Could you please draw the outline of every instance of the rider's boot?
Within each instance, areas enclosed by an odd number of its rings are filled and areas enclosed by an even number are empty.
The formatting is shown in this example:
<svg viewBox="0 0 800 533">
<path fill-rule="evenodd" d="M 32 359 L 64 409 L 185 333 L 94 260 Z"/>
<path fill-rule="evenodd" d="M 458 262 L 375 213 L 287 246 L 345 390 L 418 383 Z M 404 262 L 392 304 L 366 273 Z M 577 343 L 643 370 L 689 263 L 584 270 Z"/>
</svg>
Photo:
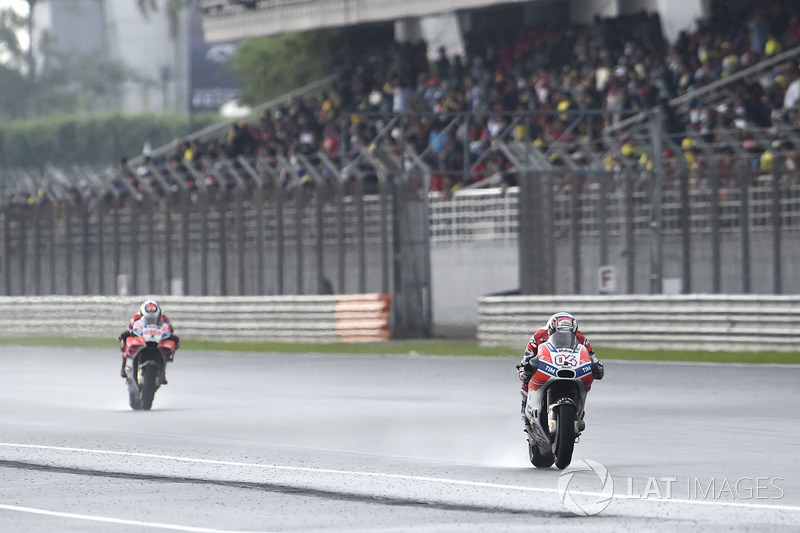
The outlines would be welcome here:
<svg viewBox="0 0 800 533">
<path fill-rule="evenodd" d="M 122 364 L 120 372 L 120 376 L 123 378 L 126 378 L 125 365 L 125 357 L 123 356 L 122 360 Z"/>
<path fill-rule="evenodd" d="M 168 384 L 168 383 L 165 372 L 166 372 L 166 364 L 161 367 L 160 380 L 161 384 L 164 385 Z"/>
</svg>

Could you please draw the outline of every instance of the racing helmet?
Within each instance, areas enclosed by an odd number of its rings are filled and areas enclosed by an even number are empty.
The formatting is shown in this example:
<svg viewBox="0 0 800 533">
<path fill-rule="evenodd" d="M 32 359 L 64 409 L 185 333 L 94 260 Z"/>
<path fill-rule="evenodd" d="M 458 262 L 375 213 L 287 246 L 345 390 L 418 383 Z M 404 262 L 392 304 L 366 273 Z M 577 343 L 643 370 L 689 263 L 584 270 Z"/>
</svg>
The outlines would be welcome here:
<svg viewBox="0 0 800 533">
<path fill-rule="evenodd" d="M 553 315 L 548 322 L 548 334 L 550 342 L 558 348 L 574 348 L 576 342 L 577 322 L 570 313 L 560 312 Z"/>
<path fill-rule="evenodd" d="M 558 312 L 551 316 L 547 323 L 547 331 L 549 336 L 554 334 L 558 330 L 569 331 L 573 333 L 577 333 L 578 327 L 577 322 L 571 314 L 566 312 Z"/>
<path fill-rule="evenodd" d="M 148 325 L 159 325 L 161 318 L 161 309 L 157 302 L 153 300 L 147 300 L 141 305 L 140 312 L 143 322 Z"/>
</svg>

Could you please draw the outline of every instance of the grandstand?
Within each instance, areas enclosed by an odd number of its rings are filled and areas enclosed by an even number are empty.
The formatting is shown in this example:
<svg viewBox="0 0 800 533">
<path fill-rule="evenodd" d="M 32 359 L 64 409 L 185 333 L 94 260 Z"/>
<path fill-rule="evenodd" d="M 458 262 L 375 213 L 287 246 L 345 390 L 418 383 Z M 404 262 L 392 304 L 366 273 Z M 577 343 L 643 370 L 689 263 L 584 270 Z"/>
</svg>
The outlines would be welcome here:
<svg viewBox="0 0 800 533">
<path fill-rule="evenodd" d="M 526 18 L 506 16 L 536 12 L 535 2 L 495 7 L 508 39 L 497 41 L 496 33 L 476 22 L 467 36 L 465 57 L 429 56 L 424 42 L 398 41 L 387 50 L 364 49 L 337 74 L 260 106 L 249 120 L 212 127 L 114 168 L 4 171 L 3 287 L 6 294 L 113 293 L 122 273 L 129 291 L 180 292 L 191 294 L 263 294 L 395 291 L 407 269 L 417 272 L 428 291 L 424 251 L 398 255 L 400 242 L 424 211 L 431 252 L 454 279 L 472 280 L 464 298 L 497 291 L 597 293 L 596 267 L 615 265 L 625 292 L 663 292 L 663 279 L 678 279 L 680 292 L 790 292 L 800 290 L 786 273 L 795 268 L 800 195 L 797 173 L 800 127 L 798 112 L 800 33 L 792 3 L 773 2 L 778 10 L 713 17 L 669 42 L 660 16 L 638 12 L 561 26 L 546 22 L 541 12 Z M 208 21 L 258 11 L 275 15 L 279 7 L 307 8 L 316 2 L 263 2 L 205 7 Z M 496 267 L 474 258 L 472 275 L 455 273 L 452 258 L 479 254 L 517 264 L 514 280 L 495 276 Z M 548 260 L 535 255 L 555 237 L 565 242 Z M 125 230 L 150 223 L 144 239 Z M 757 34 L 759 17 L 778 33 Z M 405 268 L 397 262 L 411 256 L 418 258 Z"/>
</svg>

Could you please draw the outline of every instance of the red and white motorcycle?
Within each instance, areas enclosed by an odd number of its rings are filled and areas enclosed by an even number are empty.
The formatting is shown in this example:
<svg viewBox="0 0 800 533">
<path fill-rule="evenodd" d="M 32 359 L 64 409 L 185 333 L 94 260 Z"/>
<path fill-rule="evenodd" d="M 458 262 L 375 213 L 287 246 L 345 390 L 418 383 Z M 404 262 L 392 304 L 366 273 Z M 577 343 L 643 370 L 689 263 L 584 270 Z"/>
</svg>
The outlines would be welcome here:
<svg viewBox="0 0 800 533">
<path fill-rule="evenodd" d="M 129 393 L 129 403 L 131 408 L 135 410 L 147 410 L 151 409 L 155 393 L 164 382 L 163 377 L 167 362 L 172 361 L 176 347 L 171 328 L 169 324 L 157 325 L 146 324 L 141 319 L 133 323 L 132 336 L 127 337 L 124 351 L 126 382 Z"/>
<path fill-rule="evenodd" d="M 586 347 L 579 343 L 571 330 L 557 331 L 538 347 L 538 368 L 529 381 L 528 394 L 525 411 L 529 423 L 525 424 L 529 449 L 529 457 L 532 464 L 540 468 L 550 467 L 554 462 L 559 469 L 564 469 L 570 464 L 575 444 L 585 427 L 583 419 L 586 396 L 594 380 L 591 358 Z"/>
</svg>

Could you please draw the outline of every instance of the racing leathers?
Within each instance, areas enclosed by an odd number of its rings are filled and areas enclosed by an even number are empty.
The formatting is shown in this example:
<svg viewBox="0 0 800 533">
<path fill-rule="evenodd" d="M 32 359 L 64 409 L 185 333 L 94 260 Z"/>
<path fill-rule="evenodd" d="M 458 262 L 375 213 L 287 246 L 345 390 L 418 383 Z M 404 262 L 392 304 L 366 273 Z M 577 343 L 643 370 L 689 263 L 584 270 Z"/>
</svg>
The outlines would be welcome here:
<svg viewBox="0 0 800 533">
<path fill-rule="evenodd" d="M 125 370 L 126 356 L 126 349 L 128 338 L 134 335 L 133 328 L 135 323 L 142 318 L 142 313 L 138 312 L 133 315 L 126 329 L 119 335 L 120 347 L 122 354 L 122 365 L 120 373 L 121 377 L 126 378 Z M 175 341 L 175 352 L 178 349 L 180 340 L 178 336 L 174 334 L 173 327 L 166 314 L 161 313 L 160 316 L 159 325 L 162 326 L 166 324 L 170 333 L 169 339 Z M 161 378 L 162 384 L 167 384 L 165 372 L 166 364 L 162 368 Z M 171 357 L 167 361 L 172 361 Z"/>
<path fill-rule="evenodd" d="M 547 341 L 549 337 L 547 328 L 540 328 L 531 336 L 524 351 L 522 359 L 520 363 L 516 365 L 520 379 L 522 383 L 521 390 L 522 401 L 521 402 L 521 416 L 524 422 L 528 422 L 525 412 L 525 408 L 528 394 L 528 387 L 531 378 L 538 368 L 538 349 L 539 345 Z M 601 380 L 604 375 L 603 363 L 597 357 L 589 341 L 579 329 L 575 333 L 575 337 L 578 343 L 586 347 L 592 362 L 592 373 L 595 379 Z"/>
</svg>

